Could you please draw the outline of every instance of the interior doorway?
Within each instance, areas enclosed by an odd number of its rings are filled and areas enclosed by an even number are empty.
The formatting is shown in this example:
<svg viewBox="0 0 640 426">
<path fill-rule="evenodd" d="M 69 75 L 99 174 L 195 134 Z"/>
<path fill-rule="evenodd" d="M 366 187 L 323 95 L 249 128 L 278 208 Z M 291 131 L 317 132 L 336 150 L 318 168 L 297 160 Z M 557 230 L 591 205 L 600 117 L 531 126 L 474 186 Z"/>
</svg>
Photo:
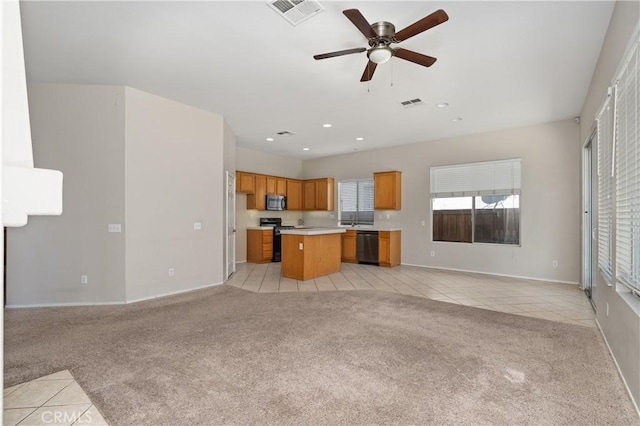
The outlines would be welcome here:
<svg viewBox="0 0 640 426">
<path fill-rule="evenodd" d="M 594 257 L 597 252 L 597 234 L 597 230 L 594 226 L 596 222 L 596 201 L 594 196 L 597 183 L 597 174 L 593 172 L 597 169 L 597 158 L 594 154 L 597 141 L 595 130 L 584 145 L 583 154 L 583 174 L 582 179 L 583 197 L 583 217 L 582 266 L 582 287 L 595 309 L 595 300 L 596 284 L 594 278 L 594 266 L 596 263 Z"/>
<path fill-rule="evenodd" d="M 235 175 L 227 170 L 226 175 L 227 190 L 226 203 L 226 278 L 229 278 L 236 270 L 235 263 L 235 238 L 236 234 L 235 221 Z"/>
</svg>

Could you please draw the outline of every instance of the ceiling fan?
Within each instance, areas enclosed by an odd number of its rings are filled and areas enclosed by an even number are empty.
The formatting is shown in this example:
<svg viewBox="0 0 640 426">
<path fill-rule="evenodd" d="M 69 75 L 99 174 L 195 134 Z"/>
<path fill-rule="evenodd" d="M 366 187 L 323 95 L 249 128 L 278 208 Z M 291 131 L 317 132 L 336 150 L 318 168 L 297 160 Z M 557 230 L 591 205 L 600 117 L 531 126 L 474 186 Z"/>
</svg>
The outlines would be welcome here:
<svg viewBox="0 0 640 426">
<path fill-rule="evenodd" d="M 440 9 L 421 19 L 396 33 L 394 24 L 384 21 L 369 24 L 365 18 L 358 9 L 343 10 L 344 15 L 354 24 L 367 39 L 370 48 L 356 48 L 315 55 L 314 59 L 319 60 L 356 53 L 361 53 L 367 51 L 368 63 L 361 78 L 361 82 L 370 81 L 378 64 L 386 62 L 393 56 L 427 67 L 431 66 L 436 60 L 435 58 L 402 48 L 392 48 L 390 44 L 401 42 L 440 24 L 446 22 L 449 18 L 445 11 Z"/>
</svg>

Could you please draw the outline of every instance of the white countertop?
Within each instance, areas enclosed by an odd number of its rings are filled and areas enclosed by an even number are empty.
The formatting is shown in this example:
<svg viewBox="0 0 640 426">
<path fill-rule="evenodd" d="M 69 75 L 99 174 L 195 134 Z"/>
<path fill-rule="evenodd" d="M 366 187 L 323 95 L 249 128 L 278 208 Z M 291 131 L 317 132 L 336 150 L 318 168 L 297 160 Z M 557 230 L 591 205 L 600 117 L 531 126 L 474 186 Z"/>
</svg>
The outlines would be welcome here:
<svg viewBox="0 0 640 426">
<path fill-rule="evenodd" d="M 402 229 L 403 228 L 395 227 L 374 226 L 372 227 L 345 227 L 341 229 L 349 230 L 353 230 L 358 231 L 358 230 L 369 231 L 401 231 Z"/>
<path fill-rule="evenodd" d="M 347 229 L 343 228 L 327 228 L 318 227 L 314 228 L 303 228 L 283 230 L 280 231 L 281 234 L 298 235 L 319 235 L 330 234 L 345 233 Z"/>
<path fill-rule="evenodd" d="M 348 230 L 352 230 L 379 231 L 401 231 L 403 228 L 395 227 L 386 227 L 382 226 L 364 227 L 365 226 L 357 227 L 334 227 L 336 228 L 328 227 L 301 227 L 297 226 L 295 230 L 281 230 L 281 233 L 293 233 L 289 231 L 318 231 L 322 230 L 321 234 L 322 233 L 342 233 Z M 251 227 L 247 227 L 246 230 L 270 230 L 274 228 L 271 226 L 255 226 Z M 303 234 L 297 233 L 297 235 L 314 235 L 318 234 L 317 232 L 312 234 Z M 331 230 L 336 232 L 326 232 Z"/>
</svg>

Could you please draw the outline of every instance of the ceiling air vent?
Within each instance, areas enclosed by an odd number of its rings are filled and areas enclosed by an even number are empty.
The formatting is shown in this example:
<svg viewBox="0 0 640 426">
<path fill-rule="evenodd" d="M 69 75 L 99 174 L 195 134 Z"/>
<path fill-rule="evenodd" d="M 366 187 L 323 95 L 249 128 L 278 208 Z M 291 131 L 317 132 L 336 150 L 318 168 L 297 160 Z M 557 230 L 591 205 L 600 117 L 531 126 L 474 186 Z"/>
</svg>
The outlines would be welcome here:
<svg viewBox="0 0 640 426">
<path fill-rule="evenodd" d="M 424 105 L 424 103 L 421 99 L 417 98 L 414 99 L 405 101 L 404 101 L 400 103 L 405 109 L 415 107 Z"/>
<path fill-rule="evenodd" d="M 277 132 L 278 135 L 283 136 L 293 136 L 294 134 L 293 132 L 287 131 L 286 130 L 284 131 Z"/>
<path fill-rule="evenodd" d="M 273 10 L 288 21 L 294 26 L 313 16 L 317 15 L 325 9 L 316 1 L 312 0 L 268 0 L 267 3 Z"/>
</svg>

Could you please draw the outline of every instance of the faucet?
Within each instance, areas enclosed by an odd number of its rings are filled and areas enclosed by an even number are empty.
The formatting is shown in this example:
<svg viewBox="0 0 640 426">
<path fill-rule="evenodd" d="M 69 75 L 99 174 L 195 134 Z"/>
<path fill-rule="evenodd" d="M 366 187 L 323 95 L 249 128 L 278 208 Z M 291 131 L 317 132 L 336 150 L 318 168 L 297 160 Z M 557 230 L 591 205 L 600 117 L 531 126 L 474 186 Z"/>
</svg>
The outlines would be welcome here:
<svg viewBox="0 0 640 426">
<path fill-rule="evenodd" d="M 355 227 L 355 218 L 354 214 L 350 214 L 351 227 Z"/>
</svg>

